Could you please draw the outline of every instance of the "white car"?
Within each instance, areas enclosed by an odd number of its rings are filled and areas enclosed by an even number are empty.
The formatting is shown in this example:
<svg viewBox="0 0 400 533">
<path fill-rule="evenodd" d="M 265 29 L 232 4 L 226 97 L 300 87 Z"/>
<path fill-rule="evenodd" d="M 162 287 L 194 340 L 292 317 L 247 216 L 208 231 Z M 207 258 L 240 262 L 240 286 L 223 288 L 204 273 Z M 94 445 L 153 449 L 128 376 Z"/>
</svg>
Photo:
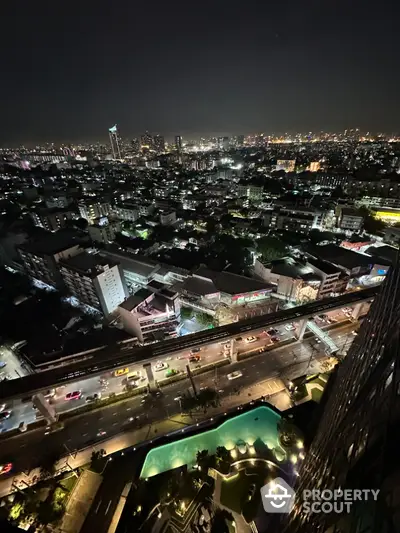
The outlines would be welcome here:
<svg viewBox="0 0 400 533">
<path fill-rule="evenodd" d="M 295 330 L 295 326 L 292 324 L 287 324 L 286 323 L 285 328 L 287 331 L 291 331 Z"/>
<path fill-rule="evenodd" d="M 156 372 L 160 371 L 165 370 L 167 369 L 169 365 L 166 363 L 159 361 L 161 362 L 156 363 L 154 367 L 154 368 Z"/>
<path fill-rule="evenodd" d="M 252 343 L 257 341 L 257 337 L 253 336 L 249 336 L 251 337 L 246 338 L 246 342 L 248 343 Z"/>
<path fill-rule="evenodd" d="M 227 375 L 228 380 L 232 380 L 240 378 L 243 375 L 241 371 L 237 370 L 239 371 L 235 371 Z"/>
</svg>

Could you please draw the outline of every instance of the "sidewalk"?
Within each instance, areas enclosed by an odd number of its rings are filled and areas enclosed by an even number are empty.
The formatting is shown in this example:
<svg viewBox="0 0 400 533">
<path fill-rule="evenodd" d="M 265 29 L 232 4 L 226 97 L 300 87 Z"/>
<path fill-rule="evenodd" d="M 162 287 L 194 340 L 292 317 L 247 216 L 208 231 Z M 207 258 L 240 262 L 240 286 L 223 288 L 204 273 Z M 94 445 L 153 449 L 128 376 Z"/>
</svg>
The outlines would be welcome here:
<svg viewBox="0 0 400 533">
<path fill-rule="evenodd" d="M 64 533 L 76 533 L 80 531 L 93 502 L 99 488 L 102 482 L 102 476 L 89 470 L 85 470 L 82 474 L 74 487 L 67 504 L 65 513 L 59 530 Z"/>
<path fill-rule="evenodd" d="M 268 400 L 272 405 L 279 407 L 290 408 L 291 404 L 289 398 L 282 381 L 276 378 L 272 378 L 246 389 L 246 392 L 231 396 L 224 399 L 219 407 L 209 410 L 205 413 L 199 413 L 195 418 L 184 415 L 178 415 L 156 422 L 143 428 L 120 434 L 97 444 L 68 455 L 57 461 L 55 471 L 59 474 L 81 467 L 90 463 L 92 452 L 105 449 L 107 456 L 146 441 L 180 430 L 184 430 L 184 426 L 190 426 L 198 422 L 206 420 L 216 415 L 263 396 L 272 395 Z M 36 468 L 28 473 L 20 473 L 12 477 L 0 481 L 0 498 L 19 489 L 23 490 L 29 486 L 36 484 L 40 479 L 40 469 Z"/>
</svg>

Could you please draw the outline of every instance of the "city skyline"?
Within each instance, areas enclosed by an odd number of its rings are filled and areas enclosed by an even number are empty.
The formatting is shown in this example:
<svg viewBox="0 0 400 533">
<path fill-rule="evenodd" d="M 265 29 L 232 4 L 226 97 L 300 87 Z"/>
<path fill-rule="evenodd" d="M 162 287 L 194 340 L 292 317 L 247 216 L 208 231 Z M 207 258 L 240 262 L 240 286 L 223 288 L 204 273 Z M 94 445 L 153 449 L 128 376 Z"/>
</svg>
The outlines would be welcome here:
<svg viewBox="0 0 400 533">
<path fill-rule="evenodd" d="M 400 75 L 392 67 L 396 62 L 398 47 L 392 23 L 395 13 L 382 2 L 378 5 L 357 0 L 350 5 L 343 1 L 323 7 L 312 1 L 306 5 L 290 2 L 286 6 L 247 4 L 245 11 L 238 1 L 216 5 L 206 1 L 194 14 L 178 1 L 171 5 L 155 3 L 138 7 L 122 2 L 119 9 L 98 1 L 61 12 L 53 5 L 30 5 L 21 14 L 11 3 L 4 7 L 3 18 L 6 22 L 1 38 L 6 60 L 3 65 L 4 82 L 0 88 L 0 98 L 3 103 L 0 143 L 69 142 L 100 139 L 106 126 L 117 122 L 124 138 L 134 137 L 147 129 L 168 137 L 203 135 L 207 130 L 221 134 L 245 134 L 252 131 L 273 132 L 326 130 L 341 131 L 355 124 L 363 130 L 396 132 L 399 121 L 396 89 Z"/>
</svg>

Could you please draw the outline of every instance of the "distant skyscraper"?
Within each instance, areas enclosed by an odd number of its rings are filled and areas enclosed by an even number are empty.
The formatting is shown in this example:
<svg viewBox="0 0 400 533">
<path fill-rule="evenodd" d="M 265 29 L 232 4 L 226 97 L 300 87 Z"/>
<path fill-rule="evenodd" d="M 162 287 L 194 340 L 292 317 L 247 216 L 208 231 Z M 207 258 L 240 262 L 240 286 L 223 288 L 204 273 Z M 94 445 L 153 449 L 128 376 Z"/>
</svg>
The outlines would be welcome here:
<svg viewBox="0 0 400 533">
<path fill-rule="evenodd" d="M 165 140 L 163 136 L 159 135 L 155 135 L 153 140 L 154 148 L 158 153 L 163 153 L 165 150 Z"/>
<path fill-rule="evenodd" d="M 138 153 L 140 150 L 140 140 L 137 138 L 133 138 L 131 142 L 132 150 L 134 153 Z"/>
<path fill-rule="evenodd" d="M 218 149 L 223 150 L 228 150 L 229 148 L 229 137 L 223 136 L 225 137 L 218 137 L 217 143 L 218 145 Z"/>
<path fill-rule="evenodd" d="M 350 513 L 308 513 L 301 507 L 301 497 L 296 503 L 288 530 L 298 533 L 321 532 L 340 533 L 390 533 L 400 531 L 400 501 L 398 497 L 400 482 L 400 345 L 399 341 L 400 321 L 400 268 L 398 260 L 383 284 L 346 357 L 339 367 L 333 383 L 328 385 L 326 392 L 328 396 L 323 416 L 300 471 L 299 482 L 296 492 L 298 497 L 306 490 L 332 491 L 350 489 L 381 489 L 377 501 L 372 498 L 352 502 Z"/>
<path fill-rule="evenodd" d="M 243 135 L 238 135 L 237 138 L 237 145 L 238 147 L 242 147 L 244 146 L 244 142 L 245 136 Z"/>
<path fill-rule="evenodd" d="M 150 150 L 154 149 L 154 141 L 153 137 L 149 132 L 145 132 L 142 136 L 141 134 L 141 149 L 146 149 Z"/>
<path fill-rule="evenodd" d="M 182 137 L 180 135 L 176 135 L 178 136 L 175 136 L 175 144 L 176 150 L 180 153 L 182 150 Z"/>
<path fill-rule="evenodd" d="M 119 158 L 117 159 L 121 159 L 121 141 L 118 128 L 117 129 L 117 125 L 112 126 L 114 127 L 109 128 L 109 133 L 110 141 L 113 157 L 114 159 Z"/>
</svg>

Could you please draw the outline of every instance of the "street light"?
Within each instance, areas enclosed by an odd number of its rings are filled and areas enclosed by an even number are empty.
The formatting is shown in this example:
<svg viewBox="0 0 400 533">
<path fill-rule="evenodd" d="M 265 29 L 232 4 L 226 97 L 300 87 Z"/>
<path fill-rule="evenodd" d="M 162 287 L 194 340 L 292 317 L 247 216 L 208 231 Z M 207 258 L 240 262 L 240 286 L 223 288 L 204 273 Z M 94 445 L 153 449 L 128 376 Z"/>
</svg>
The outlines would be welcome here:
<svg viewBox="0 0 400 533">
<path fill-rule="evenodd" d="M 109 462 L 112 461 L 112 457 L 110 456 L 107 460 L 104 466 L 102 472 L 101 470 L 100 474 L 101 476 L 104 472 Z"/>
</svg>

